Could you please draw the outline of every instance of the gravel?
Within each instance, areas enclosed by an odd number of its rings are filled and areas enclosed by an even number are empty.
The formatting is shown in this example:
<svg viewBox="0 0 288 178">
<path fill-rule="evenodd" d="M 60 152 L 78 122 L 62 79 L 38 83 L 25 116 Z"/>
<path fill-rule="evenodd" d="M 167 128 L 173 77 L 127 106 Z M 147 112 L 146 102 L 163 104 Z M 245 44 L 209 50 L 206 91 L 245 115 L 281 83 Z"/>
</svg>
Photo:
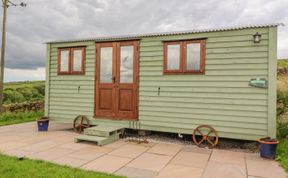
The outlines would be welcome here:
<svg viewBox="0 0 288 178">
<path fill-rule="evenodd" d="M 238 151 L 250 153 L 254 153 L 259 152 L 259 146 L 258 142 L 254 141 L 241 140 L 233 139 L 219 138 L 219 142 L 217 146 L 213 149 L 221 149 L 225 150 Z M 152 132 L 147 136 L 141 136 L 140 138 L 144 139 L 146 137 L 149 142 L 162 143 L 172 143 L 184 145 L 195 145 L 192 139 L 192 135 L 184 134 L 179 135 L 174 133 L 156 132 Z M 126 139 L 137 138 L 137 135 L 135 131 L 127 131 Z"/>
</svg>

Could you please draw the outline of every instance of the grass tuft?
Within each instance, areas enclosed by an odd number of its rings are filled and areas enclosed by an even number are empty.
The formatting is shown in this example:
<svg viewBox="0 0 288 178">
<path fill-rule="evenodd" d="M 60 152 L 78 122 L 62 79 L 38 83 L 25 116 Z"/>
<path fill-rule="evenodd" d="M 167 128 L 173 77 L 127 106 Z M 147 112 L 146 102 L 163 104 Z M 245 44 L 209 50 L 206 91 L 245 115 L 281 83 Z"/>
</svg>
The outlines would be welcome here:
<svg viewBox="0 0 288 178">
<path fill-rule="evenodd" d="M 26 158 L 23 160 L 19 160 L 17 159 L 19 158 L 2 155 L 0 153 L 0 168 L 1 178 L 57 178 L 120 178 L 120 176 L 116 176 L 103 173 L 97 173 L 97 172 L 81 170 L 76 168 L 72 168 L 67 166 L 62 166 L 55 164 L 43 161 L 35 160 L 31 160 Z"/>
<path fill-rule="evenodd" d="M 8 112 L 2 113 L 0 116 L 0 126 L 15 124 L 21 123 L 25 122 L 34 121 L 38 118 L 43 116 L 44 115 L 43 111 L 39 111 L 37 112 L 15 112 L 17 113 Z"/>
<path fill-rule="evenodd" d="M 276 160 L 281 164 L 286 171 L 288 171 L 288 140 L 286 139 L 282 139 L 277 147 L 277 156 Z"/>
</svg>

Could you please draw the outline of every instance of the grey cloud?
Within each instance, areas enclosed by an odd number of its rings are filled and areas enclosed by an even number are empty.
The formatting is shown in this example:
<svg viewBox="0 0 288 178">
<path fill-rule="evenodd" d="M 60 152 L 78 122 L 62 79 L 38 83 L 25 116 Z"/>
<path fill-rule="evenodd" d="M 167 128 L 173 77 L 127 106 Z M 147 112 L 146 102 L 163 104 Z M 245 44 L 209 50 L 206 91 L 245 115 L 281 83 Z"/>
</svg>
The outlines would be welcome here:
<svg viewBox="0 0 288 178">
<path fill-rule="evenodd" d="M 192 0 L 169 0 L 156 0 L 152 1 L 140 0 L 59 0 L 55 1 L 43 0 L 27 0 L 28 5 L 26 8 L 10 7 L 8 16 L 7 41 L 7 55 L 6 67 L 14 69 L 33 69 L 45 66 L 45 46 L 43 42 L 53 40 L 83 38 L 94 36 L 126 34 L 167 31 L 214 27 L 236 25 L 275 22 L 288 22 L 288 16 L 286 10 L 288 4 L 288 0 L 277 0 L 273 1 L 267 0 L 221 0 L 223 1 L 213 0 L 200 1 Z M 279 49 L 279 57 L 283 58 L 288 56 L 287 50 L 284 44 L 288 37 L 288 27 L 280 28 Z M 14 2 L 20 2 L 20 0 L 14 0 Z"/>
</svg>

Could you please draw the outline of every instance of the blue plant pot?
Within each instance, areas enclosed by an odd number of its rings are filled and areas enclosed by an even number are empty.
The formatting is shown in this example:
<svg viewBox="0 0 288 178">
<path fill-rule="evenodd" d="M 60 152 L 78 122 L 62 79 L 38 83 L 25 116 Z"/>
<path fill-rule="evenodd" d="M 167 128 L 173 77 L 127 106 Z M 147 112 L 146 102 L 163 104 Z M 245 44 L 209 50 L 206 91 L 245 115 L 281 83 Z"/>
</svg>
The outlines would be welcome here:
<svg viewBox="0 0 288 178">
<path fill-rule="evenodd" d="M 48 117 L 43 117 L 39 119 L 38 118 L 37 123 L 38 127 L 38 131 L 48 131 L 49 121 Z"/>
<path fill-rule="evenodd" d="M 263 158 L 271 159 L 275 159 L 277 146 L 279 142 L 277 141 L 266 141 L 259 139 L 258 141 L 260 144 L 260 156 Z"/>
</svg>

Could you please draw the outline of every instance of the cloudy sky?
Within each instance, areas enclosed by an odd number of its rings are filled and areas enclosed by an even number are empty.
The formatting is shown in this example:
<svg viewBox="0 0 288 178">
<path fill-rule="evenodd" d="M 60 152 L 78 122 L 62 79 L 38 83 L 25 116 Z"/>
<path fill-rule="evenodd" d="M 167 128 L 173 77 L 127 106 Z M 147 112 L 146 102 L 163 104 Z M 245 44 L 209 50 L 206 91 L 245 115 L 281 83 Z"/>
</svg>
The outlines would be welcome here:
<svg viewBox="0 0 288 178">
<path fill-rule="evenodd" d="M 9 7 L 8 12 L 5 81 L 40 80 L 45 79 L 45 46 L 44 42 L 53 40 L 83 38 L 98 36 L 158 32 L 208 28 L 240 25 L 281 22 L 287 26 L 279 27 L 278 38 L 278 58 L 288 58 L 288 15 L 287 10 L 288 4 L 288 0 L 207 0 L 203 1 L 197 0 L 150 0 L 152 1 L 142 0 L 37 0 L 26 0 L 27 8 L 15 7 Z M 11 0 L 16 3 L 20 3 L 20 0 Z M 0 19 L 2 20 L 2 9 Z"/>
</svg>

